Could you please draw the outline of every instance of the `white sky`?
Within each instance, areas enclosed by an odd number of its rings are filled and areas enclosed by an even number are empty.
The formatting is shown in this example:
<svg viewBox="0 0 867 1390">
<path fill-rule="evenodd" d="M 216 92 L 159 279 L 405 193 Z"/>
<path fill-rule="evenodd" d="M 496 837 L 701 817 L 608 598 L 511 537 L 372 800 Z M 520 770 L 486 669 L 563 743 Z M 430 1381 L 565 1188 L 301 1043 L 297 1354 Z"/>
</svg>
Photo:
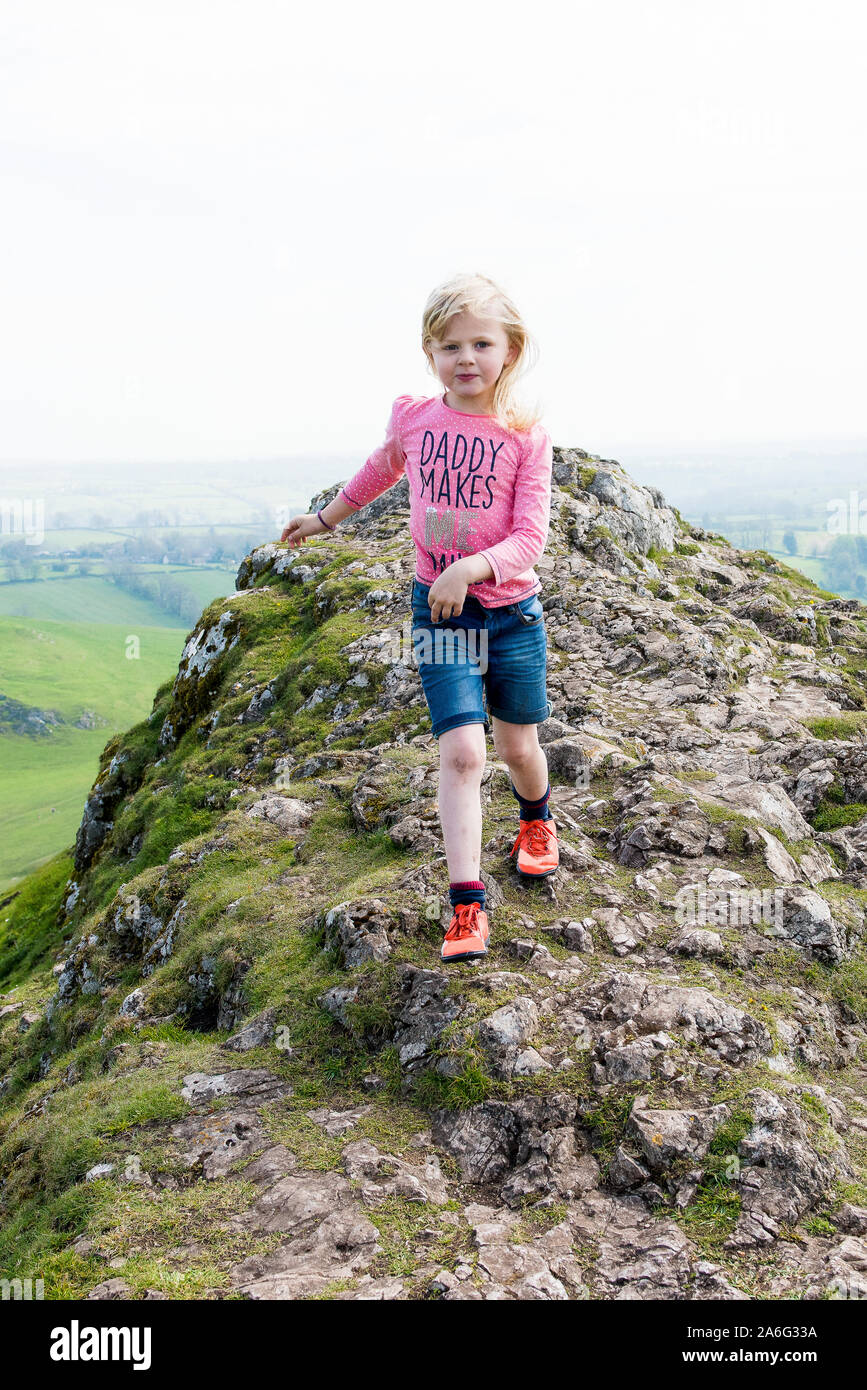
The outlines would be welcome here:
<svg viewBox="0 0 867 1390">
<path fill-rule="evenodd" d="M 375 0 L 302 5 L 253 0 L 0 0 L 0 460 L 192 460 L 358 451 L 359 463 L 381 440 L 394 396 L 439 392 L 418 346 L 421 309 L 432 285 L 461 268 L 499 278 L 516 299 L 541 346 L 540 362 L 524 389 L 542 404 L 553 441 L 616 457 L 616 446 L 864 438 L 867 239 L 867 15 L 855 0 L 593 0 L 480 0 L 454 7 Z"/>
</svg>

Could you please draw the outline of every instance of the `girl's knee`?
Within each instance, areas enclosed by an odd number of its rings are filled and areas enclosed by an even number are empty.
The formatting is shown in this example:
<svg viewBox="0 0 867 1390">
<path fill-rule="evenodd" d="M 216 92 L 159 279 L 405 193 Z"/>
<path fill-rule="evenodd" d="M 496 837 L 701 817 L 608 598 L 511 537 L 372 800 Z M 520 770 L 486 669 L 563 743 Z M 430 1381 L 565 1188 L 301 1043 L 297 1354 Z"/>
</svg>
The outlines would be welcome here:
<svg viewBox="0 0 867 1390">
<path fill-rule="evenodd" d="M 484 768 L 486 760 L 486 751 L 483 726 L 479 724 L 467 724 L 447 731 L 439 737 L 440 765 L 461 775 L 480 774 Z"/>
<path fill-rule="evenodd" d="M 498 721 L 493 730 L 493 742 L 498 756 L 510 763 L 517 763 L 534 759 L 540 748 L 536 725 L 509 724 L 504 721 Z"/>
</svg>

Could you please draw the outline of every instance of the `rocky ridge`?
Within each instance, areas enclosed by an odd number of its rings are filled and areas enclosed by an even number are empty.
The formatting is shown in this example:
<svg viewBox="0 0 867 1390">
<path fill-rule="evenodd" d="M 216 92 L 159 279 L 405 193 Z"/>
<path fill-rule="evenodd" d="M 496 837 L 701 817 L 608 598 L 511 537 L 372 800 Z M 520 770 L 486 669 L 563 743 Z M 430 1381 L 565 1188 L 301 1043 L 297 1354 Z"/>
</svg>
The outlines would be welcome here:
<svg viewBox="0 0 867 1390">
<path fill-rule="evenodd" d="M 867 888 L 867 630 L 863 605 L 826 594 L 764 552 L 744 553 L 683 520 L 657 489 L 638 486 L 616 462 L 557 448 L 549 547 L 539 565 L 549 641 L 548 689 L 555 715 L 541 726 L 561 844 L 561 870 L 536 886 L 519 881 L 506 858 L 518 824 L 507 770 L 491 749 L 481 788 L 492 951 L 481 965 L 445 971 L 437 958 L 449 884 L 437 816 L 438 757 L 408 639 L 412 555 L 406 540 L 406 482 L 301 551 L 263 544 L 240 566 L 237 594 L 210 606 L 187 641 L 176 678 L 158 691 L 150 719 L 108 744 L 71 853 L 5 908 L 9 990 L 0 1000 L 0 1205 L 5 1275 L 37 1263 L 63 1288 L 95 1298 L 202 1297 L 385 1299 L 715 1299 L 867 1296 L 864 901 Z M 30 938 L 46 914 L 54 921 L 40 954 Z"/>
</svg>

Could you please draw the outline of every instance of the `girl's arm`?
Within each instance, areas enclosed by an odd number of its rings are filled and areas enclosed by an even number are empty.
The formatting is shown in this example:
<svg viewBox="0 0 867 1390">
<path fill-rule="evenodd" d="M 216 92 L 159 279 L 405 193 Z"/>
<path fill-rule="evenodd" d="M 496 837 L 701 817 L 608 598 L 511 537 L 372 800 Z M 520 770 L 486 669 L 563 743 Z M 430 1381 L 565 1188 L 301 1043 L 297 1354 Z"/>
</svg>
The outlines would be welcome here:
<svg viewBox="0 0 867 1390">
<path fill-rule="evenodd" d="M 540 425 L 532 433 L 528 448 L 519 467 L 515 483 L 513 505 L 513 529 L 503 540 L 476 553 L 489 561 L 497 585 L 530 569 L 541 557 L 547 544 L 550 522 L 553 446 L 549 435 Z"/>
<path fill-rule="evenodd" d="M 492 565 L 482 551 L 478 553 L 464 556 L 446 568 L 451 570 L 458 569 L 468 585 L 491 581 L 495 578 Z"/>
<path fill-rule="evenodd" d="M 351 506 L 348 502 L 344 501 L 339 492 L 330 502 L 320 509 L 322 518 L 331 526 L 335 526 L 358 509 Z"/>
<path fill-rule="evenodd" d="M 320 509 L 324 525 L 317 514 L 304 514 L 292 519 L 282 533 L 281 540 L 295 546 L 303 543 L 306 537 L 329 533 L 329 529 L 395 485 L 405 473 L 405 459 L 398 433 L 398 419 L 402 408 L 412 397 L 398 397 L 393 404 L 384 443 L 378 447 L 349 481 L 326 506 Z"/>
<path fill-rule="evenodd" d="M 281 535 L 281 542 L 288 542 L 291 548 L 301 544 L 309 537 L 327 533 L 343 519 L 357 509 L 344 502 L 338 493 L 325 507 L 320 509 L 322 519 L 329 524 L 323 525 L 319 515 L 315 513 L 301 514 L 292 518 L 284 529 Z"/>
</svg>

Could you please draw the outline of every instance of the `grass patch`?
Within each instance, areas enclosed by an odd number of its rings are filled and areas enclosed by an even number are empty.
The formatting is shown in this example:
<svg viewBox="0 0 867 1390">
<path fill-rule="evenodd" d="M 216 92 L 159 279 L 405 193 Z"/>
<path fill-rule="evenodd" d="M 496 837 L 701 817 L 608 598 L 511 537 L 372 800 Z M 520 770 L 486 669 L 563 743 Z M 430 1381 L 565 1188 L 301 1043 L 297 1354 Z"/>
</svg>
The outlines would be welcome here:
<svg viewBox="0 0 867 1390">
<path fill-rule="evenodd" d="M 63 905 L 65 886 L 73 871 L 72 856 L 67 852 L 62 852 L 22 882 L 15 895 L 0 911 L 0 983 L 6 990 L 24 980 L 49 954 L 62 946 L 68 931 L 58 923 L 58 915 Z"/>
<path fill-rule="evenodd" d="M 715 1133 L 703 1165 L 703 1175 L 693 1200 L 682 1210 L 671 1213 L 693 1239 L 707 1251 L 717 1250 L 734 1228 L 741 1213 L 741 1200 L 736 1184 L 740 1169 L 737 1153 L 739 1144 L 752 1127 L 752 1116 L 744 1109 L 738 1107 Z"/>
<path fill-rule="evenodd" d="M 806 719 L 802 721 L 805 727 L 816 737 L 823 740 L 840 739 L 850 739 L 857 736 L 863 729 L 867 729 L 867 711 L 859 710 L 846 711 L 837 716 L 824 716 L 812 719 Z"/>
<path fill-rule="evenodd" d="M 847 825 L 857 824 L 867 813 L 867 803 L 850 803 L 845 800 L 845 794 L 840 780 L 836 779 L 827 789 L 810 818 L 810 822 L 816 831 L 829 831 Z"/>
</svg>

